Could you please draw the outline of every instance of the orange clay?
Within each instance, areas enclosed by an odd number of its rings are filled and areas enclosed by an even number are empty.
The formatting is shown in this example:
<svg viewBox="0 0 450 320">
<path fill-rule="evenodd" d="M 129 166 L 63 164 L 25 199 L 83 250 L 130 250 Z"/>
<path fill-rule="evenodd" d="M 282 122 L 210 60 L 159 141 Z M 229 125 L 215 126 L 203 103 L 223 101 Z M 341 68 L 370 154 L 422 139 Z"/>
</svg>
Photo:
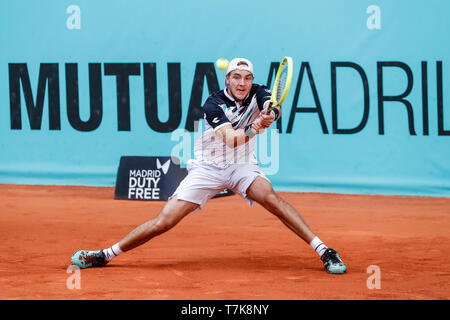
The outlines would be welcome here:
<svg viewBox="0 0 450 320">
<path fill-rule="evenodd" d="M 139 224 L 157 215 L 165 202 L 123 201 L 113 200 L 114 188 L 82 187 L 0 185 L 0 299 L 150 299 L 154 300 L 205 299 L 297 300 L 302 299 L 450 299 L 450 198 L 376 196 L 306 193 L 280 193 L 280 195 L 297 208 L 314 232 L 329 246 L 337 250 L 349 269 L 345 275 L 329 275 L 315 252 L 277 219 L 258 205 L 250 208 L 238 195 L 210 200 L 202 211 L 189 215 L 170 231 L 131 251 L 124 253 L 104 268 L 81 269 L 80 289 L 67 289 L 66 281 L 73 273 L 67 273 L 72 253 L 79 249 L 96 250 L 111 246 Z M 366 273 L 371 264 L 380 268 L 380 289 L 368 289 L 367 282 L 372 273 Z"/>
</svg>

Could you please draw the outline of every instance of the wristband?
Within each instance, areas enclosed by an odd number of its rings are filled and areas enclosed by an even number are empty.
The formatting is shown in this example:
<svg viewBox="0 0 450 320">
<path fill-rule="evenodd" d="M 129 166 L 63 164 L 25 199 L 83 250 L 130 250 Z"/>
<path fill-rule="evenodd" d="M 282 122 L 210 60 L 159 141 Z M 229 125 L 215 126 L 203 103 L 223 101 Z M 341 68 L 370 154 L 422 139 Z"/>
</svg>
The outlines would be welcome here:
<svg viewBox="0 0 450 320">
<path fill-rule="evenodd" d="M 246 126 L 244 130 L 245 130 L 245 135 L 250 138 L 254 137 L 256 134 L 252 129 L 252 124 L 251 124 L 247 126 Z"/>
</svg>

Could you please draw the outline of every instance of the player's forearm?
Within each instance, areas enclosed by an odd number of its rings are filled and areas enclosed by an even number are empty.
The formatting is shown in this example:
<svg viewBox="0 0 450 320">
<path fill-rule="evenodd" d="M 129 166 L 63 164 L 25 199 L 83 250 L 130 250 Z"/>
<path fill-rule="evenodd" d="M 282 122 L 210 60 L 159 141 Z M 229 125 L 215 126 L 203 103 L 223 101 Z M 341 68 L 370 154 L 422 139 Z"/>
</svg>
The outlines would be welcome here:
<svg viewBox="0 0 450 320">
<path fill-rule="evenodd" d="M 259 129 L 262 128 L 261 124 L 261 120 L 259 118 L 245 128 L 233 129 L 230 123 L 223 126 L 216 131 L 216 134 L 220 136 L 225 144 L 230 148 L 235 148 L 246 143 L 253 137 L 257 134 Z"/>
<path fill-rule="evenodd" d="M 244 129 L 230 129 L 226 131 L 226 135 L 224 141 L 228 147 L 233 148 L 244 144 L 250 140 L 250 139 L 246 134 Z"/>
</svg>

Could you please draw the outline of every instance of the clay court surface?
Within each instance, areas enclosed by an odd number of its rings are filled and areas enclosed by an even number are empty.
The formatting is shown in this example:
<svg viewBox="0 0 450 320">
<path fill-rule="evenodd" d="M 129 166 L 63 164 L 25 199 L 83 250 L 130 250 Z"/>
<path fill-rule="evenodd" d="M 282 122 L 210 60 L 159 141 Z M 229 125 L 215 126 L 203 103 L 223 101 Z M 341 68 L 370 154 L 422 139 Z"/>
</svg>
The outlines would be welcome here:
<svg viewBox="0 0 450 320">
<path fill-rule="evenodd" d="M 233 300 L 246 300 L 361 299 L 450 299 L 450 198 L 347 195 L 308 193 L 281 193 L 281 196 L 296 207 L 313 230 L 326 244 L 338 250 L 349 271 L 343 275 L 330 275 L 326 273 L 316 253 L 273 216 L 258 205 L 250 207 L 238 195 L 210 200 L 202 211 L 190 215 L 169 232 L 132 251 L 123 254 L 105 268 L 85 269 L 80 272 L 80 289 L 67 289 L 67 279 L 75 273 L 67 273 L 72 253 L 78 249 L 100 249 L 111 246 L 139 224 L 155 216 L 163 206 L 163 202 L 113 200 L 114 188 L 35 186 L 0 185 L 0 299 L 70 299 Z M 381 289 L 368 289 L 367 282 L 372 273 L 366 273 L 370 265 L 379 267 Z"/>
</svg>

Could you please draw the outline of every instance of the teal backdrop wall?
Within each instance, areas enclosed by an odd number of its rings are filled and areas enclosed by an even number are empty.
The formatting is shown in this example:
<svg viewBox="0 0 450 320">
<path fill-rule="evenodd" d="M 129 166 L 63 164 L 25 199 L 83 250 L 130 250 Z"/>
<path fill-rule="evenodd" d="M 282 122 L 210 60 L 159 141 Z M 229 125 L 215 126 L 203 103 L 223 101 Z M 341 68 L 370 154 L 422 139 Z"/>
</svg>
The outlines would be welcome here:
<svg viewBox="0 0 450 320">
<path fill-rule="evenodd" d="M 200 0 L 183 1 L 135 0 L 126 1 L 48 0 L 35 1 L 5 0 L 0 3 L 0 183 L 114 186 L 119 160 L 122 155 L 171 155 L 182 146 L 192 147 L 200 108 L 210 92 L 223 87 L 225 73 L 214 65 L 215 59 L 242 56 L 250 59 L 255 65 L 255 83 L 271 83 L 276 63 L 286 55 L 294 59 L 294 74 L 291 90 L 283 107 L 283 119 L 262 140 L 272 137 L 267 148 L 259 146 L 262 165 L 277 190 L 284 191 L 450 196 L 450 19 L 450 2 L 434 0 L 426 1 L 387 0 L 307 1 L 279 0 L 274 9 L 272 1 Z M 181 156 L 182 166 L 190 153 L 185 150 Z M 180 138 L 192 138 L 191 145 Z"/>
</svg>

